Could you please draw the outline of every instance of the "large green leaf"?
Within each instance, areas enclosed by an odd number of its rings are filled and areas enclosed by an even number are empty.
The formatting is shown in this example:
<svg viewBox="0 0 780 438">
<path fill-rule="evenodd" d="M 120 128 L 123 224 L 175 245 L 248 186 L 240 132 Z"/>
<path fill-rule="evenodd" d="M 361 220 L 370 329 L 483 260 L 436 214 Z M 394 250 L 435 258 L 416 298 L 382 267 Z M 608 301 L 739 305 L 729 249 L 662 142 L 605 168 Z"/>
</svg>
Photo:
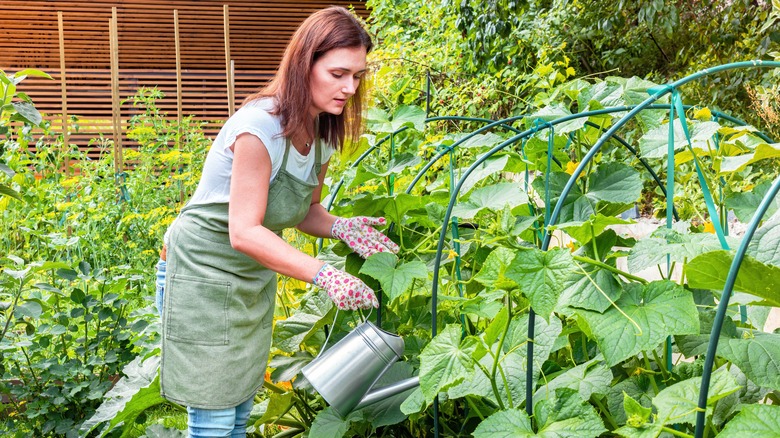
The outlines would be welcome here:
<svg viewBox="0 0 780 438">
<path fill-rule="evenodd" d="M 685 423 L 694 424 L 697 410 L 697 405 L 702 381 L 701 377 L 693 377 L 670 386 L 660 391 L 653 401 L 657 409 L 657 417 L 656 422 L 663 424 L 674 424 Z M 713 403 L 740 389 L 734 377 L 726 369 L 719 369 L 712 374 L 707 399 L 707 414 L 711 416 Z"/>
<path fill-rule="evenodd" d="M 762 263 L 750 256 L 746 255 L 741 264 L 734 285 L 734 290 L 747 293 L 763 299 L 765 304 L 777 307 L 780 306 L 780 267 Z M 687 264 L 686 271 L 689 286 L 693 288 L 721 290 L 723 289 L 733 261 L 734 255 L 729 251 L 720 250 L 706 253 L 696 257 Z"/>
<path fill-rule="evenodd" d="M 516 286 L 515 282 L 506 276 L 506 272 L 516 255 L 516 252 L 506 247 L 498 247 L 489 254 L 478 273 L 474 276 L 474 280 L 491 290 L 501 289 L 508 290 Z"/>
<path fill-rule="evenodd" d="M 153 356 L 145 360 L 140 355 L 122 369 L 125 376 L 121 378 L 111 390 L 105 394 L 103 402 L 91 417 L 82 424 L 80 429 L 86 436 L 101 424 L 105 424 L 101 436 L 105 435 L 120 424 L 133 424 L 136 417 L 148 408 L 165 402 L 160 393 L 158 370 L 161 356 Z"/>
<path fill-rule="evenodd" d="M 309 295 L 298 311 L 287 319 L 277 321 L 273 333 L 273 342 L 275 347 L 283 351 L 290 353 L 297 351 L 303 342 L 326 324 L 330 323 L 332 318 L 328 316 L 335 307 L 324 292 Z"/>
<path fill-rule="evenodd" d="M 530 419 L 525 411 L 517 409 L 510 409 L 494 413 L 479 424 L 473 433 L 474 438 L 495 438 L 532 437 L 537 436 L 532 428 Z"/>
<path fill-rule="evenodd" d="M 772 185 L 771 181 L 765 181 L 748 191 L 736 193 L 727 196 L 726 200 L 728 207 L 732 210 L 739 220 L 745 223 L 749 223 L 761 202 Z M 773 215 L 780 209 L 780 197 L 775 197 L 769 207 L 766 213 L 769 217 Z"/>
<path fill-rule="evenodd" d="M 519 183 L 499 183 L 474 190 L 469 196 L 467 201 L 458 204 L 453 208 L 452 215 L 461 219 L 472 219 L 480 212 L 485 209 L 496 211 L 500 211 L 507 205 L 511 208 L 528 203 L 528 198 L 526 194 Z"/>
<path fill-rule="evenodd" d="M 485 437 L 491 438 L 504 437 L 518 437 L 569 438 L 591 438 L 597 436 L 606 431 L 598 414 L 592 406 L 581 399 L 575 390 L 567 388 L 560 388 L 548 399 L 543 399 L 533 407 L 538 431 L 534 432 L 530 420 L 524 411 L 513 409 L 500 411 L 487 418 L 477 426 L 473 434 L 474 438 Z"/>
<path fill-rule="evenodd" d="M 355 180 L 352 181 L 351 186 L 356 186 L 366 181 L 375 177 L 385 177 L 394 174 L 400 173 L 406 169 L 416 166 L 422 161 L 420 156 L 407 153 L 403 153 L 394 157 L 387 163 L 386 168 L 382 170 L 367 164 L 358 169 L 358 170 Z"/>
<path fill-rule="evenodd" d="M 698 408 L 698 397 L 701 385 L 701 377 L 695 377 L 672 385 L 660 391 L 653 401 L 657 411 L 653 423 L 643 422 L 631 417 L 625 426 L 615 431 L 618 435 L 633 438 L 655 438 L 660 436 L 661 428 L 669 425 L 687 423 L 694 425 Z M 707 417 L 711 417 L 713 410 L 713 405 L 718 401 L 740 389 L 733 376 L 723 368 L 713 373 L 709 388 L 707 403 Z M 634 412 L 642 410 L 639 406 L 635 406 Z"/>
<path fill-rule="evenodd" d="M 749 165 L 762 160 L 780 157 L 780 143 L 773 144 L 759 144 L 753 152 L 733 157 L 723 157 L 719 172 L 738 172 L 743 170 Z"/>
<path fill-rule="evenodd" d="M 588 401 L 593 393 L 606 395 L 606 390 L 610 387 L 613 377 L 611 370 L 607 367 L 603 360 L 593 359 L 589 361 L 574 367 L 557 376 L 551 381 L 541 385 L 534 395 L 534 405 L 544 398 L 549 398 L 553 396 L 557 388 L 569 388 L 577 391 L 581 399 Z"/>
<path fill-rule="evenodd" d="M 374 107 L 369 109 L 367 115 L 367 125 L 370 130 L 380 133 L 392 133 L 405 126 L 421 131 L 425 129 L 425 112 L 421 108 L 414 106 L 402 105 L 396 109 L 391 118 L 386 112 Z"/>
<path fill-rule="evenodd" d="M 736 338 L 720 339 L 717 354 L 727 359 L 739 367 L 749 379 L 758 385 L 780 391 L 780 334 L 743 330 L 738 330 Z"/>
<path fill-rule="evenodd" d="M 38 126 L 42 121 L 42 117 L 40 113 L 35 107 L 32 103 L 26 102 L 14 102 L 13 106 L 17 114 L 12 115 L 12 119 L 17 119 L 16 115 L 20 117 L 22 121 L 26 122 L 34 126 Z"/>
<path fill-rule="evenodd" d="M 651 130 L 639 138 L 639 143 L 641 154 L 644 158 L 665 158 L 668 151 L 668 133 L 669 126 L 667 124 Z M 708 143 L 717 132 L 720 126 L 717 122 L 692 122 L 690 128 L 691 142 L 693 147 L 708 150 Z M 680 119 L 676 118 L 674 121 L 674 150 L 679 151 L 687 146 L 687 142 Z"/>
<path fill-rule="evenodd" d="M 647 284 L 626 284 L 624 294 L 616 301 L 614 306 L 601 313 L 583 310 L 577 312 L 586 322 L 609 366 L 615 365 L 639 352 L 654 349 L 670 335 L 699 333 L 699 318 L 691 293 L 675 283 L 668 281 L 658 281 Z"/>
<path fill-rule="evenodd" d="M 475 168 L 461 186 L 459 194 L 463 195 L 471 191 L 477 184 L 490 176 L 494 175 L 504 170 L 509 160 L 509 155 L 502 155 L 500 156 L 493 156 Z M 456 182 L 461 178 L 466 168 L 461 168 L 456 171 Z"/>
<path fill-rule="evenodd" d="M 533 249 L 526 251 L 518 252 L 516 256 L 506 271 L 506 276 L 517 283 L 526 297 L 531 301 L 531 306 L 545 321 L 549 319 L 558 302 L 558 298 L 565 286 L 565 281 L 574 271 L 575 267 L 573 259 L 568 249 L 555 248 L 547 251 Z"/>
<path fill-rule="evenodd" d="M 548 105 L 528 117 L 533 120 L 540 119 L 544 121 L 552 121 L 572 114 L 564 105 Z M 577 131 L 583 127 L 587 121 L 587 117 L 579 117 L 569 121 L 557 124 L 554 127 L 556 134 L 565 134 L 571 132 Z"/>
<path fill-rule="evenodd" d="M 744 406 L 741 410 L 732 420 L 727 423 L 718 436 L 721 438 L 742 438 L 746 437 L 755 438 L 776 438 L 780 429 L 780 406 L 774 405 L 754 404 Z"/>
<path fill-rule="evenodd" d="M 587 192 L 583 193 L 578 183 L 573 186 L 560 210 L 559 223 L 578 221 L 584 222 L 589 220 L 591 216 L 600 213 L 605 216 L 613 216 L 626 210 L 641 196 L 642 182 L 640 175 L 635 169 L 623 164 L 614 162 L 600 165 L 593 174 L 588 177 Z M 554 172 L 550 175 L 551 209 L 558 201 L 571 175 L 562 172 Z M 533 188 L 540 193 L 545 193 L 545 183 L 543 178 L 538 178 L 533 181 Z"/>
<path fill-rule="evenodd" d="M 461 143 L 457 146 L 459 149 L 486 148 L 494 146 L 504 141 L 504 138 L 492 132 L 488 132 L 486 133 L 476 134 Z M 464 133 L 455 135 L 452 137 L 454 141 L 459 141 L 467 136 L 472 135 Z"/>
<path fill-rule="evenodd" d="M 272 423 L 279 419 L 289 411 L 293 405 L 293 398 L 295 394 L 292 392 L 279 393 L 275 392 L 269 392 L 265 401 L 264 399 L 264 409 L 258 419 L 250 417 L 250 421 L 256 424 L 261 424 Z M 253 408 L 253 415 L 256 411 Z"/>
<path fill-rule="evenodd" d="M 614 216 L 605 216 L 602 214 L 598 214 L 583 221 L 575 221 L 557 224 L 553 229 L 562 229 L 574 239 L 582 243 L 588 242 L 596 236 L 600 235 L 609 225 L 621 225 L 635 223 L 631 221 L 624 220 Z"/>
<path fill-rule="evenodd" d="M 364 419 L 362 411 L 356 411 L 349 414 L 346 418 L 342 418 L 331 409 L 333 408 L 329 407 L 318 412 L 312 423 L 311 428 L 309 432 L 309 436 L 314 437 L 342 438 L 347 432 L 352 422 L 363 421 Z"/>
<path fill-rule="evenodd" d="M 161 424 L 154 424 L 146 428 L 145 433 L 141 438 L 187 438 L 187 430 L 180 430 L 176 428 L 168 428 Z"/>
<path fill-rule="evenodd" d="M 611 306 L 614 301 L 623 293 L 621 284 L 612 272 L 594 265 L 583 263 L 576 263 L 575 270 L 564 282 L 564 288 L 559 298 L 556 310 L 570 317 L 578 309 L 592 310 L 601 313 Z"/>
<path fill-rule="evenodd" d="M 652 405 L 652 400 L 656 394 L 656 390 L 650 382 L 651 377 L 644 374 L 630 376 L 630 377 L 624 380 L 619 381 L 615 385 L 608 388 L 607 402 L 609 411 L 618 425 L 622 425 L 626 423 L 628 419 L 625 409 L 625 397 L 628 396 L 645 408 L 651 409 Z"/>
<path fill-rule="evenodd" d="M 439 392 L 459 383 L 473 375 L 476 358 L 472 357 L 477 349 L 477 341 L 472 337 L 467 337 L 461 341 L 461 326 L 453 324 L 448 326 L 433 339 L 423 350 L 420 355 L 420 387 L 427 402 L 431 401 Z"/>
<path fill-rule="evenodd" d="M 489 344 L 493 354 L 484 355 L 479 362 L 486 369 L 492 369 L 495 355 L 499 357 L 499 369 L 495 379 L 499 393 L 506 407 L 510 405 L 510 395 L 513 405 L 521 402 L 525 396 L 527 372 L 528 313 L 512 319 L 501 352 L 497 352 L 497 343 Z M 541 369 L 553 350 L 554 346 L 562 331 L 561 321 L 557 318 L 551 318 L 549 323 L 541 318 L 535 318 L 534 331 L 534 370 L 531 374 L 535 385 L 538 380 Z M 475 395 L 487 398 L 496 403 L 496 398 L 493 392 L 490 379 L 482 372 L 475 372 L 472 378 L 452 388 L 448 392 L 449 398 L 458 398 L 470 395 Z"/>
<path fill-rule="evenodd" d="M 388 296 L 391 303 L 411 287 L 415 279 L 428 279 L 428 272 L 427 268 L 423 262 L 416 260 L 404 263 L 398 264 L 398 257 L 391 253 L 378 253 L 369 257 L 360 269 L 360 273 L 367 275 L 378 280 L 381 285 L 383 290 Z"/>
<path fill-rule="evenodd" d="M 670 262 L 682 264 L 703 253 L 723 249 L 714 234 L 706 233 L 684 234 L 664 227 L 656 230 L 650 236 L 639 240 L 629 253 L 627 263 L 629 272 L 635 273 L 657 265 L 666 266 L 668 253 Z M 733 239 L 729 239 L 730 244 L 737 243 Z"/>
<path fill-rule="evenodd" d="M 4 195 L 18 200 L 22 200 L 22 198 L 19 192 L 4 184 L 0 184 L 0 195 Z"/>
<path fill-rule="evenodd" d="M 772 217 L 756 230 L 749 244 L 748 253 L 760 262 L 776 266 L 780 266 L 780 215 Z"/>
</svg>

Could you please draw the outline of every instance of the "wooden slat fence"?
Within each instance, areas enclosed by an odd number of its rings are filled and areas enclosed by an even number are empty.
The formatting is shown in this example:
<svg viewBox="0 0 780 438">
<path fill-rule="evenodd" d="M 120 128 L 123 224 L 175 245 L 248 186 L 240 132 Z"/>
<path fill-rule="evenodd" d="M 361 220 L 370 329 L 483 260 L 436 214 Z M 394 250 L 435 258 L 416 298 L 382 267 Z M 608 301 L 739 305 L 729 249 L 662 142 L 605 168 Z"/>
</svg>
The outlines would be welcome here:
<svg viewBox="0 0 780 438">
<path fill-rule="evenodd" d="M 61 126 L 62 100 L 58 12 L 62 13 L 68 115 L 78 116 L 82 123 L 80 132 L 71 134 L 70 141 L 85 149 L 91 138 L 112 136 L 111 78 L 109 24 L 114 6 L 117 10 L 119 90 L 121 100 L 129 98 L 142 86 L 159 88 L 166 96 L 157 106 L 172 119 L 177 119 L 176 96 L 176 59 L 174 23 L 174 9 L 178 12 L 182 85 L 182 116 L 192 115 L 198 120 L 207 122 L 206 133 L 213 137 L 228 114 L 228 94 L 226 65 L 224 4 L 228 6 L 229 52 L 234 68 L 235 105 L 239 105 L 245 96 L 261 87 L 272 77 L 288 41 L 295 29 L 310 13 L 333 4 L 354 7 L 357 13 L 365 17 L 367 13 L 363 2 L 306 0 L 298 1 L 202 0 L 198 1 L 166 0 L 71 1 L 53 0 L 18 1 L 0 0 L 0 68 L 8 74 L 26 68 L 38 68 L 50 74 L 55 80 L 28 78 L 20 86 L 57 129 Z M 129 101 L 120 106 L 123 128 L 137 111 Z M 133 142 L 124 136 L 123 146 L 132 147 Z"/>
</svg>

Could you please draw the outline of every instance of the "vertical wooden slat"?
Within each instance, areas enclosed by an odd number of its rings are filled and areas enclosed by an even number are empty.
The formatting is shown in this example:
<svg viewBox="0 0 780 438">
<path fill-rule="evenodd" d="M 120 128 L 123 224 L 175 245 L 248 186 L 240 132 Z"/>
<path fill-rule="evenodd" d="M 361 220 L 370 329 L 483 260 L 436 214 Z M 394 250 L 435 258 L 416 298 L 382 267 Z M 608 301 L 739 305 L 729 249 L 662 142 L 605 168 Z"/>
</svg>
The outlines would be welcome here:
<svg viewBox="0 0 780 438">
<path fill-rule="evenodd" d="M 174 10 L 174 30 L 176 61 L 176 82 L 177 96 L 176 101 L 178 126 L 180 127 L 183 119 L 182 98 L 182 83 L 181 58 L 179 24 L 178 10 Z M 178 141 L 178 135 L 177 137 L 177 143 Z"/>
<path fill-rule="evenodd" d="M 67 98 L 67 88 L 66 79 L 65 60 L 64 35 L 63 16 L 62 11 L 57 11 L 58 21 L 59 52 L 60 60 L 60 74 L 61 96 L 61 107 L 62 115 L 61 126 L 63 138 L 62 151 L 65 157 L 64 162 L 64 170 L 66 177 L 70 172 L 69 145 L 70 138 L 69 133 Z"/>
<path fill-rule="evenodd" d="M 229 5 L 225 4 L 223 7 L 224 31 L 225 60 L 226 64 L 228 107 L 228 116 L 232 115 L 235 107 L 234 96 L 234 84 L 232 83 L 231 66 L 230 41 L 229 14 Z"/>
<path fill-rule="evenodd" d="M 113 130 L 114 138 L 114 164 L 116 175 L 120 174 L 123 170 L 123 156 L 122 143 L 121 116 L 119 92 L 119 84 L 118 29 L 117 11 L 116 7 L 112 7 L 112 14 L 110 24 L 110 38 L 111 42 L 110 46 L 111 50 L 110 57 L 111 61 L 112 95 Z"/>
</svg>

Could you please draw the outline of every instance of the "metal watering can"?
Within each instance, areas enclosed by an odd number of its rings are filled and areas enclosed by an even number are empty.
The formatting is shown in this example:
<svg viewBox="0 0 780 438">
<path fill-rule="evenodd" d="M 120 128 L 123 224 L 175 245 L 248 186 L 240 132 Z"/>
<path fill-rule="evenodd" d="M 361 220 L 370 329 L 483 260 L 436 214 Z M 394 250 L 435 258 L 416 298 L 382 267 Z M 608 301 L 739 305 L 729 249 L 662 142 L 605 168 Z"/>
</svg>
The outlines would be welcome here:
<svg viewBox="0 0 780 438">
<path fill-rule="evenodd" d="M 303 375 L 329 404 L 336 413 L 343 418 L 351 412 L 395 395 L 419 385 L 419 378 L 415 376 L 371 391 L 378 379 L 400 358 L 404 350 L 404 340 L 399 336 L 382 330 L 366 320 L 329 349 L 322 353 L 302 369 Z"/>
</svg>

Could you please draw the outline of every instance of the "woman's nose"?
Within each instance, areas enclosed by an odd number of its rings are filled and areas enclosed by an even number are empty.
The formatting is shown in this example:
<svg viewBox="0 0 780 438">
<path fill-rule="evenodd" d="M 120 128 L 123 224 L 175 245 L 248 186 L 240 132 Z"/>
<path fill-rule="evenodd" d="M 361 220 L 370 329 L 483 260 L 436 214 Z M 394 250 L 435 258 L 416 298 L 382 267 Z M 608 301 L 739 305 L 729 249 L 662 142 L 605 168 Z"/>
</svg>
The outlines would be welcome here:
<svg viewBox="0 0 780 438">
<path fill-rule="evenodd" d="M 352 95 L 355 94 L 356 89 L 359 83 L 359 79 L 349 78 L 345 83 L 342 89 L 342 91 L 346 94 Z"/>
</svg>

